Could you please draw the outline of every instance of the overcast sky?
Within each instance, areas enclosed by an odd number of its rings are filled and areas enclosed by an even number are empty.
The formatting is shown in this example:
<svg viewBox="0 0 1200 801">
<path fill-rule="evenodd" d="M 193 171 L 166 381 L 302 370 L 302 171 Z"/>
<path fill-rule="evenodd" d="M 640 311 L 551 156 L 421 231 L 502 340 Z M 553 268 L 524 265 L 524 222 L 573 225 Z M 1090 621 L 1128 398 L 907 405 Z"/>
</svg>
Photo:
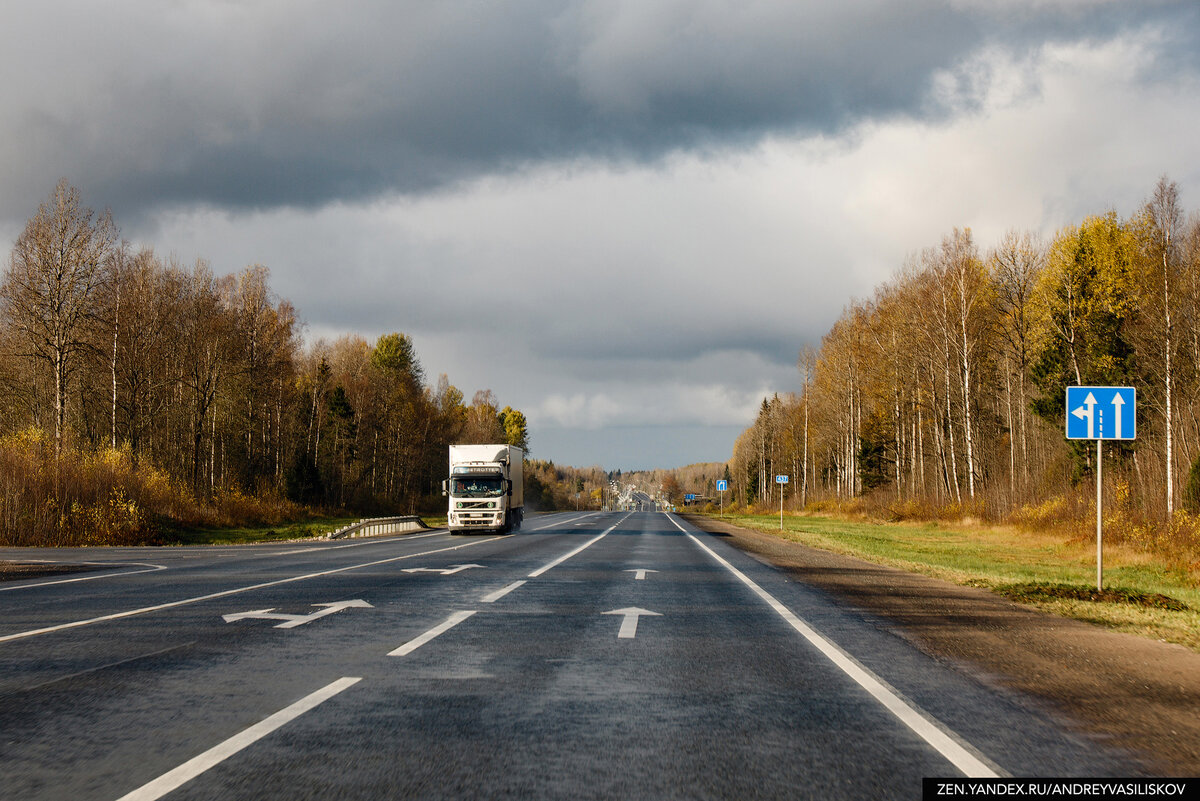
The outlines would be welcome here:
<svg viewBox="0 0 1200 801">
<path fill-rule="evenodd" d="M 851 298 L 868 296 L 914 252 L 967 225 L 986 248 L 1011 227 L 1049 233 L 1090 213 L 1134 211 L 1163 172 L 1179 183 L 1185 207 L 1200 210 L 1200 5 L 1193 0 L 840 0 L 513 0 L 494 2 L 112 0 L 6 3 L 0 42 L 0 238 L 5 248 L 62 176 L 80 189 L 88 206 L 111 209 L 126 238 L 188 261 L 204 256 L 218 274 L 265 263 L 276 291 L 297 305 L 310 337 L 410 333 L 431 381 L 443 372 L 469 396 L 482 387 L 528 414 L 535 457 L 627 469 L 725 460 L 765 393 L 797 390 L 796 353 L 819 340 Z"/>
</svg>

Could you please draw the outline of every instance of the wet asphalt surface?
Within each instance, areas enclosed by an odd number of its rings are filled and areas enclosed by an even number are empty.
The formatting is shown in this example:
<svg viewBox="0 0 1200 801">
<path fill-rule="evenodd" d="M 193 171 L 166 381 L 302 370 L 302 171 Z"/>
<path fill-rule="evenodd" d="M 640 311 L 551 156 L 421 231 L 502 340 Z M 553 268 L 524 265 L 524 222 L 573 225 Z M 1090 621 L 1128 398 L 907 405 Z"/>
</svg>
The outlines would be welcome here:
<svg viewBox="0 0 1200 801">
<path fill-rule="evenodd" d="M 0 551 L 0 559 L 112 563 L 95 572 L 0 583 L 0 797 L 17 799 L 636 798 L 919 798 L 922 777 L 961 777 L 960 769 L 804 637 L 730 566 L 888 687 L 917 715 L 999 776 L 1131 776 L 1145 772 L 1132 757 L 1074 731 L 1035 702 L 920 652 L 886 623 L 842 605 L 666 513 L 605 512 L 532 516 L 515 536 L 451 536 L 444 531 L 368 540 L 236 547 Z M 629 632 L 627 608 L 650 611 Z M 362 602 L 331 611 L 319 604 Z"/>
</svg>

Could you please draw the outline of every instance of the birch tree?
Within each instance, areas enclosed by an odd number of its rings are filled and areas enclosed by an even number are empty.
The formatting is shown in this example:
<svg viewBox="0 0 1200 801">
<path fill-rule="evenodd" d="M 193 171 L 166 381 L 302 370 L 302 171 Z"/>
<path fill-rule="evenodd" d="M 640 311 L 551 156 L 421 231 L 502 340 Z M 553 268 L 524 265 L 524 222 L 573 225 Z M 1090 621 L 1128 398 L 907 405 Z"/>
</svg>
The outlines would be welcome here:
<svg viewBox="0 0 1200 801">
<path fill-rule="evenodd" d="M 1178 316 L 1175 309 L 1178 294 L 1176 287 L 1180 280 L 1182 212 L 1179 205 L 1177 185 L 1162 175 L 1155 188 L 1154 194 L 1143 209 L 1140 222 L 1142 251 L 1148 267 L 1143 276 L 1149 284 L 1144 292 L 1142 309 L 1149 335 L 1143 338 L 1153 350 L 1162 390 L 1166 511 L 1169 517 L 1174 513 L 1174 437 L 1175 423 L 1173 405 L 1175 377 L 1174 353 L 1179 345 L 1175 327 Z"/>
<path fill-rule="evenodd" d="M 78 190 L 63 180 L 59 182 L 48 201 L 41 204 L 17 239 L 0 291 L 0 298 L 10 321 L 18 330 L 30 353 L 50 368 L 54 387 L 54 434 L 56 455 L 61 455 L 70 380 L 82 357 L 98 350 L 99 332 L 103 326 L 101 298 L 111 281 L 111 257 L 118 235 L 109 212 L 97 216 L 90 208 L 82 207 Z"/>
</svg>

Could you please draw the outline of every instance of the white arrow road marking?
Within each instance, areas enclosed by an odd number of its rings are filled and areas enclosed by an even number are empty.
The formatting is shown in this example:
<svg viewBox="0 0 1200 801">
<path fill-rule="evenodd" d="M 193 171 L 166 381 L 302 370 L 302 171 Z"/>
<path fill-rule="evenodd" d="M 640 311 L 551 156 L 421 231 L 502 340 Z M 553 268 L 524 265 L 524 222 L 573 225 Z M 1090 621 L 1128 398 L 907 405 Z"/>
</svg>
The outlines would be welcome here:
<svg viewBox="0 0 1200 801">
<path fill-rule="evenodd" d="M 441 575 L 451 575 L 472 568 L 483 568 L 484 566 L 476 564 L 466 564 L 464 565 L 452 565 L 448 568 L 412 568 L 406 569 L 402 572 L 411 573 L 428 572 L 437 573 Z"/>
<path fill-rule="evenodd" d="M 337 680 L 239 733 L 137 789 L 121 797 L 118 801 L 155 801 L 229 758 L 289 722 L 362 680 L 358 677 L 346 677 Z"/>
<path fill-rule="evenodd" d="M 661 614 L 644 609 L 632 607 L 601 613 L 607 615 L 623 615 L 624 617 L 618 634 L 618 638 L 635 638 L 638 626 L 638 621 L 640 616 L 661 616 Z"/>
<path fill-rule="evenodd" d="M 37 629 L 0 636 L 0 643 L 60 631 L 146 614 L 279 585 L 339 574 L 346 572 L 444 552 L 457 550 L 503 539 L 510 535 L 502 535 L 443 548 L 377 560 L 241 587 L 175 601 Z"/>
<path fill-rule="evenodd" d="M 644 580 L 647 573 L 657 573 L 657 570 L 649 569 L 628 569 L 623 572 L 635 572 L 635 580 Z"/>
<path fill-rule="evenodd" d="M 330 603 L 316 604 L 312 606 L 325 607 L 307 615 L 298 615 L 282 613 L 274 613 L 273 608 L 223 615 L 226 623 L 244 619 L 276 619 L 285 621 L 274 628 L 294 628 L 347 608 L 372 608 L 371 604 L 363 600 L 359 599 Z"/>
<path fill-rule="evenodd" d="M 447 620 L 423 634 L 388 653 L 389 656 L 403 656 L 413 652 L 419 648 L 475 614 L 477 610 L 464 610 L 451 615 Z"/>
</svg>

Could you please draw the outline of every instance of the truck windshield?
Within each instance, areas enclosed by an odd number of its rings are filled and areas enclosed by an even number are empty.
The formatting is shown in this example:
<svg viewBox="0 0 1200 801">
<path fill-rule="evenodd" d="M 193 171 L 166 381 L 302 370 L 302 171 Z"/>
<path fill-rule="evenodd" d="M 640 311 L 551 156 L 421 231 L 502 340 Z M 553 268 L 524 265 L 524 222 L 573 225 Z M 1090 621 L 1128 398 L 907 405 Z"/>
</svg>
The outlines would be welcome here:
<svg viewBox="0 0 1200 801">
<path fill-rule="evenodd" d="M 498 476 L 455 476 L 451 482 L 451 494 L 458 497 L 495 497 L 502 495 L 502 479 Z"/>
</svg>

